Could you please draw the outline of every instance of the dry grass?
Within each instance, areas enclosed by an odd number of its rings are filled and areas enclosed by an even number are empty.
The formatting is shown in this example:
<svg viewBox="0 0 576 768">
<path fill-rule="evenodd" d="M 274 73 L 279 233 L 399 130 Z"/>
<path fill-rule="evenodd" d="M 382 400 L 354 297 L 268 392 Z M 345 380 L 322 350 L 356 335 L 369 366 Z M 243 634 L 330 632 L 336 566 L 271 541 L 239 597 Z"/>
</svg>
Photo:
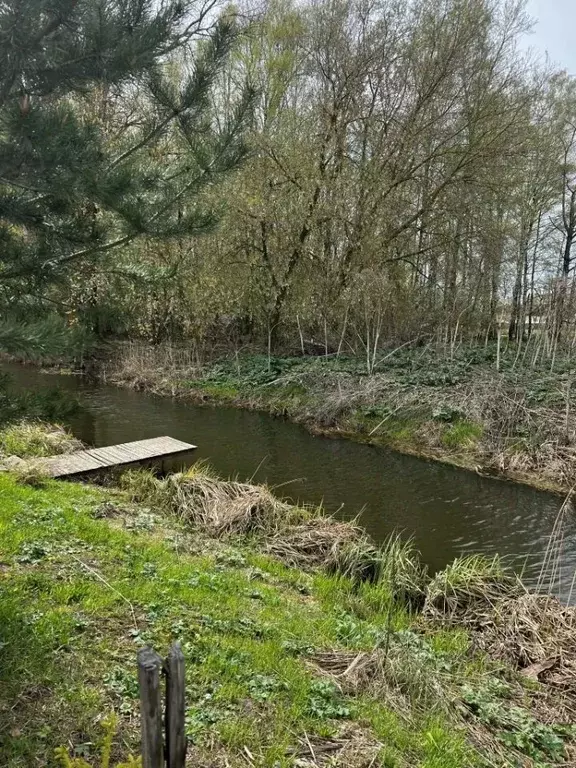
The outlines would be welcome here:
<svg viewBox="0 0 576 768">
<path fill-rule="evenodd" d="M 36 488 L 40 488 L 44 487 L 50 476 L 43 464 L 41 460 L 34 460 L 36 461 L 26 462 L 23 465 L 11 470 L 18 484 Z"/>
<path fill-rule="evenodd" d="M 163 490 L 173 512 L 190 524 L 203 530 L 214 537 L 252 533 L 259 533 L 267 536 L 274 535 L 288 526 L 309 519 L 313 513 L 311 510 L 293 506 L 276 498 L 267 487 L 233 481 L 223 481 L 216 478 L 206 471 L 194 471 L 188 474 L 168 476 L 163 483 Z"/>
<path fill-rule="evenodd" d="M 563 606 L 556 598 L 544 595 L 525 594 L 518 597 L 501 600 L 495 605 L 491 616 L 487 619 L 482 632 L 477 634 L 475 644 L 495 659 L 500 659 L 519 671 L 527 678 L 541 683 L 546 691 L 546 706 L 549 710 L 549 718 L 573 723 L 576 719 L 576 608 Z"/>
<path fill-rule="evenodd" d="M 312 768 L 326 766 L 334 768 L 370 768 L 376 764 L 383 747 L 368 730 L 363 729 L 355 724 L 348 724 L 335 735 L 330 737 L 325 737 L 314 735 L 306 735 L 298 740 L 298 744 L 288 755 L 294 760 L 294 764 L 302 768 Z"/>
<path fill-rule="evenodd" d="M 139 390 L 153 391 L 161 393 L 171 392 L 175 395 L 178 389 L 176 382 L 198 376 L 201 370 L 201 353 L 192 342 L 185 347 L 178 347 L 170 344 L 154 345 L 132 342 L 116 344 L 112 355 L 100 371 L 100 376 L 105 380 Z"/>
<path fill-rule="evenodd" d="M 290 526 L 284 530 L 279 530 L 266 541 L 266 551 L 292 566 L 307 569 L 321 568 L 333 573 L 342 573 L 361 580 L 373 580 L 378 568 L 378 552 L 371 543 L 362 528 L 350 523 L 335 520 L 329 517 L 318 517 Z"/>
<path fill-rule="evenodd" d="M 513 375 L 499 375 L 494 370 L 477 367 L 473 376 L 453 384 L 426 385 L 415 383 L 409 387 L 393 372 L 361 377 L 348 373 L 334 373 L 332 377 L 318 380 L 313 371 L 300 378 L 313 397 L 304 420 L 328 429 L 341 428 L 350 433 L 359 432 L 374 440 L 383 439 L 401 450 L 411 450 L 446 460 L 464 456 L 467 464 L 488 473 L 495 473 L 555 488 L 568 488 L 576 484 L 576 431 L 573 417 L 568 418 L 565 402 L 553 405 L 533 402 L 530 392 L 530 381 L 515 379 Z M 460 414 L 460 418 L 477 429 L 471 440 L 460 439 L 450 442 L 451 426 L 435 419 L 432 414 L 443 411 Z M 359 423 L 355 413 L 374 408 L 384 414 L 374 423 Z M 396 419 L 410 424 L 410 435 L 397 436 L 393 426 Z"/>
</svg>

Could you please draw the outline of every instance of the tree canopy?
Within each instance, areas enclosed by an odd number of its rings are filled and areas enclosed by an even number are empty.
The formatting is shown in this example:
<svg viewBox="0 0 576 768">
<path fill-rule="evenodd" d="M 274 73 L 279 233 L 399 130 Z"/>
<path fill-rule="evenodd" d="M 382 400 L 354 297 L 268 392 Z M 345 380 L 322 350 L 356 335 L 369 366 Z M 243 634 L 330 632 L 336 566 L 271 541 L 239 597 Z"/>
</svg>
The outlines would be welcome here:
<svg viewBox="0 0 576 768">
<path fill-rule="evenodd" d="M 0 268 L 4 314 L 44 316 L 49 310 L 93 333 L 204 346 L 218 342 L 293 350 L 312 345 L 370 355 L 382 344 L 434 339 L 448 345 L 506 334 L 519 343 L 538 325 L 547 329 L 546 349 L 576 336 L 573 244 L 576 239 L 576 198 L 574 192 L 576 102 L 573 79 L 527 53 L 519 41 L 531 26 L 522 2 L 498 0 L 382 0 L 368 4 L 354 0 L 266 0 L 256 7 L 244 1 L 233 9 L 187 2 L 30 0 L 1 4 L 0 149 Z"/>
</svg>

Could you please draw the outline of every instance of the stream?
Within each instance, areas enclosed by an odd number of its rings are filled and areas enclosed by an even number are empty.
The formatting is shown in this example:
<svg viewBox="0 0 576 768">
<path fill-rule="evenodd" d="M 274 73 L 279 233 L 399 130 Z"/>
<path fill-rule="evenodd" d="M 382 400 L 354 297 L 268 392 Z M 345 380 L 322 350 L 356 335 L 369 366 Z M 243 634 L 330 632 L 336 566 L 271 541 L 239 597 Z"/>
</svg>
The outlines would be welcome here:
<svg viewBox="0 0 576 768">
<path fill-rule="evenodd" d="M 537 584 L 544 556 L 563 499 L 513 482 L 482 477 L 474 473 L 380 448 L 352 442 L 311 436 L 303 427 L 260 413 L 228 407 L 201 406 L 90 381 L 77 376 L 58 376 L 18 365 L 4 364 L 1 368 L 11 375 L 13 388 L 28 389 L 59 388 L 73 393 L 81 402 L 81 410 L 70 419 L 69 426 L 78 438 L 96 447 L 167 435 L 198 445 L 194 460 L 208 460 L 220 476 L 268 483 L 278 495 L 296 501 L 316 504 L 322 502 L 328 511 L 349 519 L 359 516 L 360 522 L 379 543 L 394 530 L 412 538 L 431 570 L 440 569 L 456 557 L 467 553 L 501 554 L 512 567 L 523 572 L 525 582 L 533 588 Z M 563 535 L 554 539 L 560 565 L 552 579 L 548 573 L 545 586 L 565 600 L 570 596 L 572 578 L 576 568 L 576 515 L 570 508 L 564 516 Z"/>
</svg>

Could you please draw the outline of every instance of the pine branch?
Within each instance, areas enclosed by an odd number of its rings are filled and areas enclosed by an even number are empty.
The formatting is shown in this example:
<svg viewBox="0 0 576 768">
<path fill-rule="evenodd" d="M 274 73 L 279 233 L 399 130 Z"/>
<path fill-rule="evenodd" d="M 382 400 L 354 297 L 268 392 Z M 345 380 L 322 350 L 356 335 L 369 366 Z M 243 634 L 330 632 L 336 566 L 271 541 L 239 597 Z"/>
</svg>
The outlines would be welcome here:
<svg viewBox="0 0 576 768">
<path fill-rule="evenodd" d="M 78 338 L 77 332 L 67 326 L 61 318 L 53 316 L 45 320 L 26 324 L 14 319 L 8 319 L 0 320 L 0 350 L 8 354 L 29 357 L 39 357 L 59 354 L 69 349 L 77 344 Z"/>
</svg>

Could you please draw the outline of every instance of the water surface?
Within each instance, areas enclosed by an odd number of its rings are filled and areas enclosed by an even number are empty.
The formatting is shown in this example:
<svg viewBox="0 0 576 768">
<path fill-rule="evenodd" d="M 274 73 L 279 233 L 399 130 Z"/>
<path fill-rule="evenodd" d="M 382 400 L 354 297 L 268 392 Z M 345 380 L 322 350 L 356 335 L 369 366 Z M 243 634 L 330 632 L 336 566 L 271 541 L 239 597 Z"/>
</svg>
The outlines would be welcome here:
<svg viewBox="0 0 576 768">
<path fill-rule="evenodd" d="M 448 466 L 349 441 L 315 437 L 299 426 L 264 414 L 227 407 L 198 406 L 171 399 L 95 383 L 76 376 L 56 376 L 25 367 L 6 364 L 3 368 L 11 373 L 15 387 L 36 390 L 57 387 L 71 391 L 82 403 L 82 411 L 71 419 L 70 427 L 79 438 L 96 447 L 164 435 L 168 435 L 197 445 L 196 459 L 207 459 L 220 475 L 265 482 L 276 488 L 279 495 L 309 503 L 323 503 L 329 511 L 351 519 L 360 514 L 360 521 L 376 540 L 381 541 L 392 531 L 399 530 L 412 537 L 431 569 L 440 569 L 460 554 L 477 552 L 504 555 L 515 568 L 523 570 L 528 583 L 535 586 L 561 500 L 556 496 L 513 483 L 483 477 Z M 566 599 L 576 564 L 576 518 L 571 511 L 566 516 L 561 553 L 562 567 L 554 587 Z"/>
</svg>

